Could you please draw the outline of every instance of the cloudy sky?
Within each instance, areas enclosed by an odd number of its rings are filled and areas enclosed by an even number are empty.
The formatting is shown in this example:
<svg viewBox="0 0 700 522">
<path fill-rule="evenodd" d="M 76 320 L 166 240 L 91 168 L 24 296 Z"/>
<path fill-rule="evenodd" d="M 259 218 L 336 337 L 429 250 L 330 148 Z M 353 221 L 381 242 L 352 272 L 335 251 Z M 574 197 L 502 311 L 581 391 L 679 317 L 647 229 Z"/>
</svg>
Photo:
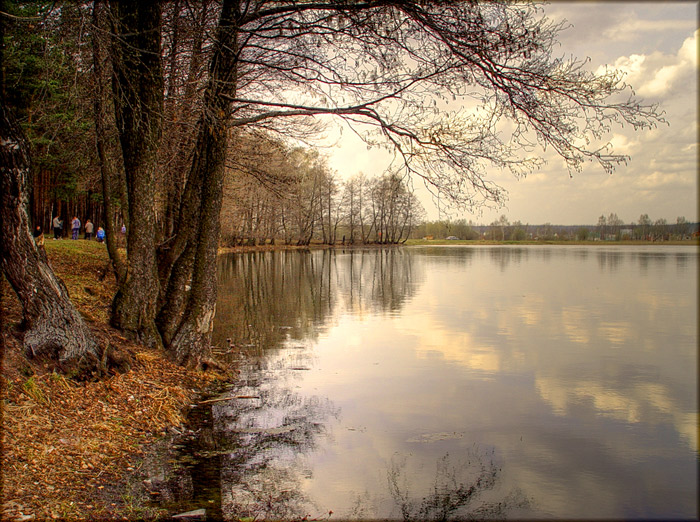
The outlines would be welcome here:
<svg viewBox="0 0 700 522">
<path fill-rule="evenodd" d="M 524 179 L 516 180 L 510 174 L 493 171 L 490 179 L 506 189 L 509 195 L 506 208 L 474 214 L 467 211 L 451 215 L 487 224 L 504 214 L 512 221 L 519 220 L 524 223 L 595 224 L 601 214 L 615 213 L 626 223 L 636 222 L 641 214 L 648 214 L 652 220 L 663 218 L 674 223 L 679 215 L 691 221 L 698 221 L 697 136 L 697 105 L 698 3 L 692 2 L 556 2 L 545 7 L 545 13 L 554 20 L 566 19 L 572 26 L 561 34 L 558 56 L 590 57 L 589 69 L 594 70 L 607 64 L 627 72 L 625 79 L 644 102 L 659 103 L 669 124 L 647 131 L 634 132 L 629 129 L 615 128 L 609 138 L 617 150 L 632 157 L 627 166 L 619 165 L 611 176 L 592 163 L 571 178 L 560 159 L 544 154 L 548 161 L 543 168 Z M 336 146 L 328 150 L 331 165 L 344 179 L 360 171 L 366 174 L 381 174 L 390 158 L 380 151 L 370 151 L 350 133 L 344 133 Z M 431 220 L 441 215 L 419 181 L 415 185 Z"/>
</svg>

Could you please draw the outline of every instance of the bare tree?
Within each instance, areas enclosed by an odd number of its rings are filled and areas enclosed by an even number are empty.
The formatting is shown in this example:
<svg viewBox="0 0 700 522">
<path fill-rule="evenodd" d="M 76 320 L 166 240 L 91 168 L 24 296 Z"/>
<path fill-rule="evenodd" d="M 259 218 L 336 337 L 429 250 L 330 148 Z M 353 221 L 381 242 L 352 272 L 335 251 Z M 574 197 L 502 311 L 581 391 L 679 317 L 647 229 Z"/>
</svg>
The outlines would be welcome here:
<svg viewBox="0 0 700 522">
<path fill-rule="evenodd" d="M 485 178 L 484 163 L 512 169 L 518 176 L 537 166 L 539 161 L 518 156 L 522 145 L 536 140 L 556 150 L 575 171 L 585 160 L 598 161 L 607 171 L 628 158 L 599 145 L 590 150 L 581 145 L 583 136 L 599 140 L 615 121 L 628 123 L 638 128 L 652 125 L 659 120 L 654 108 L 641 106 L 636 101 L 612 102 L 610 98 L 626 89 L 617 70 L 598 75 L 587 72 L 580 61 L 552 58 L 552 49 L 562 25 L 547 20 L 536 7 L 527 5 L 451 2 L 386 2 L 343 3 L 246 3 L 241 29 L 249 39 L 242 52 L 241 76 L 233 125 L 275 125 L 279 118 L 328 113 L 342 116 L 373 146 L 381 138 L 395 146 L 407 171 L 417 173 L 443 197 L 456 203 L 477 206 L 484 202 L 501 203 L 503 191 Z M 479 113 L 467 110 L 443 111 L 433 105 L 454 97 L 481 108 Z M 510 119 L 515 126 L 507 142 L 498 137 L 500 120 Z M 300 96 L 290 96 L 294 87 L 308 94 L 306 103 L 299 102 Z M 362 133 L 362 124 L 376 130 L 376 134 Z"/>
<path fill-rule="evenodd" d="M 345 226 L 347 227 L 349 234 L 347 241 L 351 245 L 355 243 L 357 231 L 361 225 L 362 207 L 362 193 L 364 181 L 364 175 L 360 173 L 354 176 L 349 180 L 344 183 L 343 199 L 343 203 L 345 210 Z M 361 237 L 361 229 L 360 231 L 360 239 Z"/>
<path fill-rule="evenodd" d="M 638 224 L 641 228 L 641 238 L 646 240 L 649 233 L 652 222 L 648 214 L 643 214 L 639 216 Z"/>
<path fill-rule="evenodd" d="M 124 170 L 114 146 L 109 145 L 116 140 L 116 124 L 109 113 L 114 114 L 111 104 L 111 90 L 109 90 L 108 83 L 112 73 L 109 58 L 108 25 L 108 13 L 104 0 L 96 0 L 93 7 L 92 42 L 94 88 L 92 93 L 94 106 L 95 140 L 97 159 L 101 174 L 104 209 L 104 226 L 107 240 L 106 242 L 110 257 L 118 282 L 126 279 L 126 264 L 118 249 L 117 222 L 118 206 L 124 210 L 123 215 L 128 221 L 126 185 Z M 115 139 L 110 140 L 112 134 Z"/>
<path fill-rule="evenodd" d="M 114 35 L 111 55 L 114 74 L 114 106 L 126 178 L 128 206 L 127 254 L 125 275 L 120 280 L 112 311 L 112 323 L 150 346 L 162 345 L 154 320 L 159 287 L 155 243 L 156 217 L 154 207 L 157 151 L 160 145 L 163 103 L 163 81 L 160 57 L 161 9 L 158 3 L 122 0 L 110 3 L 114 22 Z"/>
<path fill-rule="evenodd" d="M 395 173 L 390 172 L 369 182 L 369 195 L 372 221 L 375 234 L 375 242 L 385 244 L 397 244 L 408 239 L 411 230 L 415 225 L 418 218 L 422 215 L 423 209 L 415 196 L 404 181 Z"/>
<path fill-rule="evenodd" d="M 605 240 L 606 232 L 607 219 L 606 219 L 605 215 L 601 215 L 598 220 L 597 226 L 598 226 L 600 238 L 601 240 Z"/>
<path fill-rule="evenodd" d="M 501 240 L 504 241 L 506 237 L 505 230 L 510 224 L 505 214 L 501 215 L 496 224 L 500 227 L 501 231 Z"/>
</svg>

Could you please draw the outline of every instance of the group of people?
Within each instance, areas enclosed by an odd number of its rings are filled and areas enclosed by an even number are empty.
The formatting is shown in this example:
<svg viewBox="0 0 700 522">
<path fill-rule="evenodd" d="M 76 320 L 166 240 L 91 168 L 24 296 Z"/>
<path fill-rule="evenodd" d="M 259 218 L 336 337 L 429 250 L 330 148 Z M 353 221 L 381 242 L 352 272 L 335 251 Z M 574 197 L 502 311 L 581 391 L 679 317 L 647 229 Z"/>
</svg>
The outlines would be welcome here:
<svg viewBox="0 0 700 522">
<path fill-rule="evenodd" d="M 58 215 L 53 218 L 52 224 L 54 231 L 54 240 L 58 240 L 61 239 L 63 231 L 63 222 Z M 71 240 L 77 240 L 78 238 L 82 224 L 78 217 L 74 216 L 71 222 Z M 84 238 L 87 240 L 91 240 L 95 231 L 94 225 L 90 219 L 87 219 L 84 228 Z M 98 242 L 104 242 L 105 238 L 105 232 L 102 227 L 98 227 L 95 237 Z M 35 227 L 40 230 L 40 226 Z"/>
</svg>

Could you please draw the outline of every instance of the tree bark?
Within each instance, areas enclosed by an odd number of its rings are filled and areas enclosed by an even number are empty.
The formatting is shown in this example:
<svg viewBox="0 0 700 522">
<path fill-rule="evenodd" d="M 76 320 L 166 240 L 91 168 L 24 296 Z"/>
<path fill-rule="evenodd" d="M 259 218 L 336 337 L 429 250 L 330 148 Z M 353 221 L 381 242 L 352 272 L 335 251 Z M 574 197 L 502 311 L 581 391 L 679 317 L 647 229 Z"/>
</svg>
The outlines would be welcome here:
<svg viewBox="0 0 700 522">
<path fill-rule="evenodd" d="M 103 41 L 102 32 L 107 25 L 103 22 L 105 6 L 103 0 L 95 0 L 93 7 L 93 34 L 92 38 L 95 87 L 93 94 L 94 98 L 96 148 L 102 180 L 106 244 L 118 284 L 125 280 L 126 274 L 126 265 L 117 248 L 117 225 L 114 218 L 116 214 L 115 196 L 123 192 L 122 203 L 126 203 L 126 189 L 123 174 L 119 176 L 115 163 L 108 153 L 106 144 L 107 140 L 107 110 L 108 88 L 105 77 L 104 63 L 107 59 Z"/>
<path fill-rule="evenodd" d="M 237 31 L 235 16 L 237 12 L 237 0 L 224 0 L 215 41 L 215 49 L 210 71 L 210 79 L 206 89 L 203 110 L 193 164 L 185 195 L 184 213 L 180 214 L 178 235 L 184 234 L 175 241 L 181 244 L 186 239 L 187 246 L 181 252 L 193 252 L 194 256 L 180 255 L 172 270 L 175 273 L 189 272 L 191 276 L 186 298 L 183 302 L 183 314 L 174 309 L 160 315 L 163 322 L 160 326 L 174 332 L 167 347 L 178 364 L 196 366 L 209 352 L 216 305 L 216 262 L 220 229 L 220 218 L 227 147 L 231 99 L 236 93 L 237 57 Z M 182 292 L 183 288 L 171 288 L 177 292 Z M 172 324 L 176 319 L 177 327 L 173 329 Z"/>
<path fill-rule="evenodd" d="M 115 296 L 112 309 L 112 324 L 148 346 L 161 346 L 161 340 L 155 324 L 156 306 L 159 288 L 155 248 L 155 190 L 157 155 L 161 134 L 163 99 L 163 79 L 160 55 L 161 12 L 159 3 L 134 0 L 119 0 L 111 3 L 115 24 L 112 52 L 113 81 L 116 119 L 119 132 L 127 184 L 129 227 L 127 231 L 127 252 L 126 273 Z"/>
<path fill-rule="evenodd" d="M 53 361 L 61 371 L 79 376 L 98 367 L 100 360 L 100 349 L 92 334 L 70 300 L 66 287 L 54 273 L 48 262 L 43 246 L 39 246 L 32 236 L 28 210 L 30 161 L 27 143 L 20 128 L 12 118 L 3 102 L 0 106 L 0 177 L 1 217 L 0 222 L 1 268 L 23 306 L 24 332 L 23 345 L 27 356 L 48 358 Z"/>
</svg>

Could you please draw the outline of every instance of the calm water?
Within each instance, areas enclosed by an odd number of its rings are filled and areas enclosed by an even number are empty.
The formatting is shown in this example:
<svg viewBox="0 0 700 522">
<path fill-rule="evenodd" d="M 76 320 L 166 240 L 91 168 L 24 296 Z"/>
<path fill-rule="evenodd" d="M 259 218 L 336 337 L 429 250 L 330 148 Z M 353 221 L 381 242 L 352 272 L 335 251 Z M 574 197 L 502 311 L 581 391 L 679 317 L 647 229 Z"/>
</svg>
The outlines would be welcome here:
<svg viewBox="0 0 700 522">
<path fill-rule="evenodd" d="M 214 436 L 224 518 L 292 519 L 305 516 L 341 519 L 550 518 L 693 518 L 697 516 L 698 250 L 691 247 L 452 247 L 257 253 L 221 257 L 215 344 L 223 351 L 231 342 L 245 351 L 240 385 L 225 394 L 233 399 L 213 404 Z"/>
</svg>

